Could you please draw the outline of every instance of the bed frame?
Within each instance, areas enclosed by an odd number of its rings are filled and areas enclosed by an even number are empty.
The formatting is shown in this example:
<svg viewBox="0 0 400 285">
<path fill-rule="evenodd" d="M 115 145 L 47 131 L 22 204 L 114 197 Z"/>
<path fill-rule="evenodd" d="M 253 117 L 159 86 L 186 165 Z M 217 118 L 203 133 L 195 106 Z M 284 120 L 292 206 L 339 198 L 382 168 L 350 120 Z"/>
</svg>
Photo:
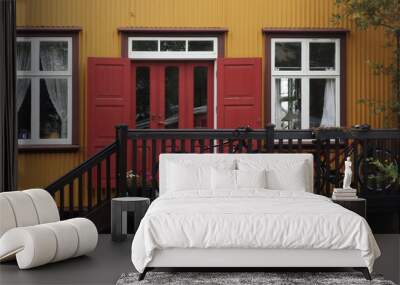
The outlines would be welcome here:
<svg viewBox="0 0 400 285">
<path fill-rule="evenodd" d="M 172 249 L 155 250 L 152 260 L 145 269 L 139 276 L 139 280 L 143 280 L 147 272 L 156 268 L 215 268 L 228 268 L 237 271 L 242 271 L 267 268 L 289 268 L 307 268 L 353 268 L 358 271 L 361 271 L 367 280 L 372 279 L 359 250 L 338 250 L 316 249 L 239 249 L 235 248 L 219 249 L 170 248 Z"/>
<path fill-rule="evenodd" d="M 314 268 L 352 268 L 362 272 L 367 281 L 372 279 L 359 250 L 304 249 L 271 249 L 227 248 L 209 248 L 205 249 L 187 248 L 171 248 L 169 249 L 162 249 L 155 250 L 153 257 L 143 272 L 139 276 L 139 280 L 143 280 L 147 272 L 156 268 L 208 268 L 212 269 L 221 268 L 228 268 L 237 271 L 244 271 L 252 269 L 279 268 Z M 172 161 L 182 159 L 184 155 L 188 159 L 205 160 L 212 159 L 216 156 L 221 156 L 221 154 L 161 154 L 160 159 L 160 194 L 167 190 L 165 188 L 167 177 L 167 161 Z M 313 193 L 313 158 L 312 154 L 251 154 L 252 157 L 263 156 L 263 158 L 284 159 L 290 157 L 294 161 L 305 161 L 307 169 L 309 169 L 307 191 Z M 233 159 L 248 156 L 248 154 L 224 154 L 225 157 Z"/>
</svg>

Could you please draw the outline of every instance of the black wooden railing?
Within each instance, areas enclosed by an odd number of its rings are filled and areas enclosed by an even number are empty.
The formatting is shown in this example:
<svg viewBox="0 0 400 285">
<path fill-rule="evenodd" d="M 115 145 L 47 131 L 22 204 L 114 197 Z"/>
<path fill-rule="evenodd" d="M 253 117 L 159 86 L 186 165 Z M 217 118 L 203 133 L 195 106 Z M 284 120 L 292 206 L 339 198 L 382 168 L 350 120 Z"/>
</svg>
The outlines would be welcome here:
<svg viewBox="0 0 400 285">
<path fill-rule="evenodd" d="M 116 126 L 116 141 L 46 188 L 58 201 L 62 217 L 69 217 L 79 214 L 89 213 L 116 196 L 143 196 L 155 198 L 157 194 L 158 166 L 158 157 L 160 153 L 180 152 L 185 153 L 226 153 L 230 152 L 249 153 L 298 153 L 305 152 L 314 154 L 314 192 L 323 195 L 330 196 L 333 188 L 340 186 L 342 182 L 345 158 L 351 155 L 353 163 L 353 187 L 357 188 L 362 197 L 376 197 L 377 203 L 368 201 L 369 208 L 373 211 L 383 208 L 396 212 L 398 217 L 394 227 L 400 232 L 400 196 L 399 181 L 386 181 L 384 187 L 370 180 L 374 170 L 368 159 L 375 158 L 392 162 L 396 165 L 398 174 L 398 162 L 400 162 L 400 129 L 370 129 L 365 127 L 348 129 L 335 128 L 311 130 L 276 130 L 272 124 L 263 129 L 252 130 L 248 128 L 230 129 L 128 129 L 126 125 Z M 127 172 L 134 174 L 134 179 L 127 179 Z"/>
</svg>

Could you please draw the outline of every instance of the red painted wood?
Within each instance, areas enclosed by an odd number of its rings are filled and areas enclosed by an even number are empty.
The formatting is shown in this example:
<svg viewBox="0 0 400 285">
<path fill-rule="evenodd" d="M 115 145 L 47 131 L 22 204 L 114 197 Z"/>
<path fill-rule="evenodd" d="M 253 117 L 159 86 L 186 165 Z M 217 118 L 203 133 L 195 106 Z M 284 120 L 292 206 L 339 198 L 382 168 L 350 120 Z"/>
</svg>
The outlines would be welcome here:
<svg viewBox="0 0 400 285">
<path fill-rule="evenodd" d="M 217 121 L 218 128 L 235 128 L 245 126 L 249 126 L 253 128 L 261 128 L 261 81 L 262 71 L 261 58 L 222 58 L 218 60 L 218 102 L 217 106 L 218 122 Z"/>
<path fill-rule="evenodd" d="M 89 156 L 92 155 L 102 149 L 107 145 L 115 141 L 115 126 L 119 124 L 127 124 L 131 129 L 134 125 L 134 112 L 135 108 L 132 94 L 131 83 L 131 64 L 130 60 L 122 58 L 88 58 L 88 76 L 87 109 L 87 132 L 88 136 L 87 141 Z"/>
</svg>

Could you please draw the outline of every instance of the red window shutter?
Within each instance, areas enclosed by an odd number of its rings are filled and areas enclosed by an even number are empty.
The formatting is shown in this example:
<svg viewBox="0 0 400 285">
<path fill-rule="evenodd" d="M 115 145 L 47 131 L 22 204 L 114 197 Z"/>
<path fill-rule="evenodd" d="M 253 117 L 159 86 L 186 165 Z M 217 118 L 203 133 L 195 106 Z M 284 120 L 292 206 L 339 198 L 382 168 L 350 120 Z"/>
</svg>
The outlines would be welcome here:
<svg viewBox="0 0 400 285">
<path fill-rule="evenodd" d="M 261 81 L 262 71 L 261 58 L 224 58 L 218 60 L 218 101 L 217 106 L 218 128 L 235 128 L 249 125 L 252 128 L 261 128 Z"/>
<path fill-rule="evenodd" d="M 134 121 L 133 115 L 134 107 L 134 102 L 131 90 L 131 64 L 130 60 L 123 58 L 88 58 L 88 70 L 87 113 L 88 154 L 93 155 L 115 140 L 115 126 L 119 124 L 126 124 L 132 128 Z"/>
</svg>

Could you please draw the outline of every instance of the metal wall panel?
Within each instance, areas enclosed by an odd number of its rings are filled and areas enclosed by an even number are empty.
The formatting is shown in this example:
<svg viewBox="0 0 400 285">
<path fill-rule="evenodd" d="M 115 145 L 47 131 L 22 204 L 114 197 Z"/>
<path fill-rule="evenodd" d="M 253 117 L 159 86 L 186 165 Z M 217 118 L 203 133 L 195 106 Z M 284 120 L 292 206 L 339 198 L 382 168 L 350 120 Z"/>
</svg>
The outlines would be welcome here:
<svg viewBox="0 0 400 285">
<path fill-rule="evenodd" d="M 130 26 L 137 27 L 225 27 L 229 29 L 226 41 L 226 57 L 264 57 L 264 44 L 262 27 L 297 28 L 324 28 L 335 27 L 331 21 L 331 16 L 334 11 L 334 0 L 159 0 L 17 0 L 17 26 L 81 26 L 80 43 L 80 139 L 81 149 L 77 152 L 20 153 L 19 158 L 19 187 L 23 188 L 44 186 L 71 169 L 85 158 L 86 152 L 86 88 L 87 56 L 108 57 L 120 57 L 121 43 L 117 28 Z M 382 127 L 382 118 L 372 114 L 367 107 L 356 103 L 357 99 L 367 98 L 385 101 L 390 97 L 390 79 L 385 76 L 374 76 L 366 61 L 390 61 L 390 53 L 384 48 L 385 34 L 380 30 L 357 31 L 351 23 L 344 23 L 341 27 L 351 29 L 347 43 L 347 126 L 359 123 L 369 123 L 374 127 Z"/>
</svg>

